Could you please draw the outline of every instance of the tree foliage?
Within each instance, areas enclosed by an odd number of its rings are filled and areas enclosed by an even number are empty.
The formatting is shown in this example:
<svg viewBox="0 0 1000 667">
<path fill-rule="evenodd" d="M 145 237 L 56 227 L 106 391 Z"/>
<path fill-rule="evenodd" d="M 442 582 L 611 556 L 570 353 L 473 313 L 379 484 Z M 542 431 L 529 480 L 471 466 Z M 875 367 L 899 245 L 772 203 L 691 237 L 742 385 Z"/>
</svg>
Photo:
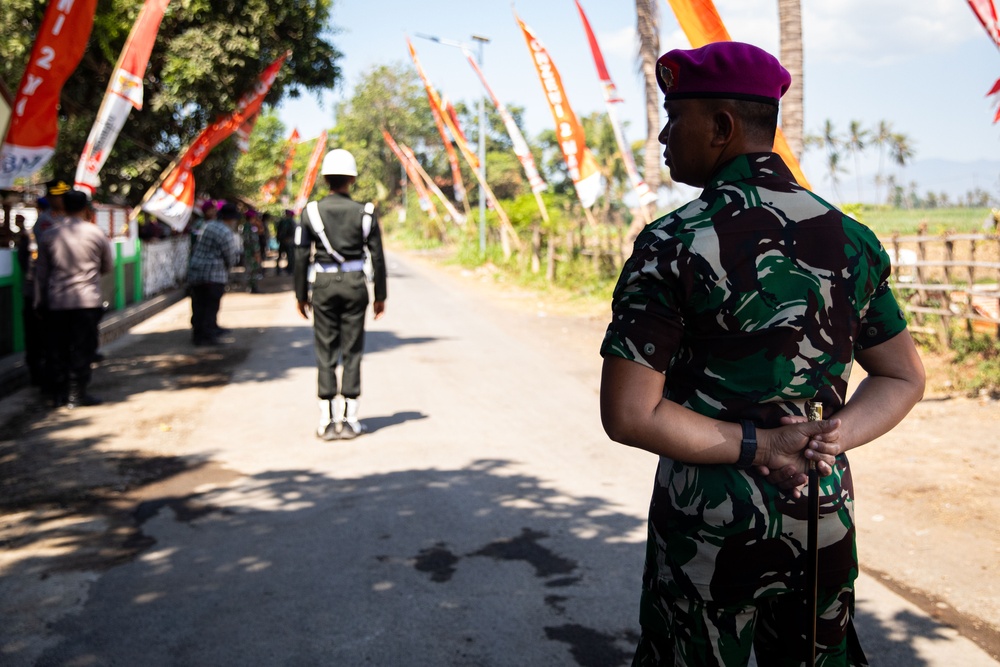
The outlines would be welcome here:
<svg viewBox="0 0 1000 667">
<path fill-rule="evenodd" d="M 264 103 L 272 106 L 283 97 L 322 91 L 340 82 L 339 54 L 327 28 L 333 0 L 173 0 L 165 13 L 144 79 L 144 109 L 132 112 L 101 174 L 103 183 L 97 198 L 135 204 L 171 161 L 207 124 L 232 111 L 269 63 L 288 50 L 292 51 Z M 142 5 L 134 0 L 99 0 L 91 38 L 81 63 L 63 88 L 59 112 L 60 133 L 55 155 L 43 177 L 55 173 L 71 178 L 119 55 Z M 0 76 L 15 90 L 26 65 L 34 37 L 44 13 L 45 4 L 31 0 L 5 0 L 0 6 Z M 195 174 L 199 190 L 220 197 L 237 195 L 235 142 L 228 140 L 214 150 Z"/>
<path fill-rule="evenodd" d="M 426 95 L 413 67 L 400 63 L 375 66 L 362 75 L 355 87 L 351 98 L 337 106 L 333 146 L 351 150 L 359 165 L 359 175 L 356 187 L 356 198 L 368 201 L 383 201 L 400 193 L 400 165 L 383 138 L 382 130 L 386 128 L 398 143 L 406 144 L 419 154 L 427 154 L 436 139 L 440 145 L 440 138 L 434 125 Z"/>
</svg>

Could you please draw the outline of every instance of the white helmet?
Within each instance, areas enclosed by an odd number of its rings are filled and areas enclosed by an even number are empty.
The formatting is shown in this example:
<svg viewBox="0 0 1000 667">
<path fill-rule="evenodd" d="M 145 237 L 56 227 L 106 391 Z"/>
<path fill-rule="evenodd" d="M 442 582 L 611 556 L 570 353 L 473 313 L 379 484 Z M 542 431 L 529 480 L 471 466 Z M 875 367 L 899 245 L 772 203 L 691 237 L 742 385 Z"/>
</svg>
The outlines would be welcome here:
<svg viewBox="0 0 1000 667">
<path fill-rule="evenodd" d="M 351 153 L 344 149 L 334 149 L 327 153 L 323 161 L 321 171 L 323 175 L 344 175 L 357 177 L 358 173 L 355 159 Z"/>
</svg>

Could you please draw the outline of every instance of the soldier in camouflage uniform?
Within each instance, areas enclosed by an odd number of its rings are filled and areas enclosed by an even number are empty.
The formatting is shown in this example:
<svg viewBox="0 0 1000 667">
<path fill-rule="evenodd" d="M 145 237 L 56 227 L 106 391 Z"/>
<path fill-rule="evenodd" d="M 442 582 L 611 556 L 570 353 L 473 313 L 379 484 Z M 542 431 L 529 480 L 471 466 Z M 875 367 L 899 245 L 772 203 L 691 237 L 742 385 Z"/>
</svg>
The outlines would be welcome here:
<svg viewBox="0 0 1000 667">
<path fill-rule="evenodd" d="M 806 659 L 804 585 L 807 502 L 801 495 L 809 459 L 817 461 L 820 474 L 818 664 L 829 666 L 866 664 L 852 625 L 857 564 L 851 474 L 845 451 L 874 439 L 896 425 L 923 394 L 923 369 L 889 286 L 890 260 L 871 231 L 796 184 L 786 164 L 772 151 L 779 101 L 791 79 L 774 57 L 750 45 L 728 42 L 663 55 L 657 65 L 669 119 L 660 137 L 673 180 L 704 188 L 700 197 L 650 225 L 639 235 L 613 295 L 613 317 L 602 346 L 601 418 L 611 439 L 661 455 L 649 513 L 647 550 L 640 610 L 642 634 L 633 665 L 747 665 L 752 648 L 760 665 L 799 665 Z M 834 419 L 807 423 L 803 416 L 807 400 L 819 400 Z M 848 378 L 855 358 L 869 375 L 847 402 Z"/>
</svg>

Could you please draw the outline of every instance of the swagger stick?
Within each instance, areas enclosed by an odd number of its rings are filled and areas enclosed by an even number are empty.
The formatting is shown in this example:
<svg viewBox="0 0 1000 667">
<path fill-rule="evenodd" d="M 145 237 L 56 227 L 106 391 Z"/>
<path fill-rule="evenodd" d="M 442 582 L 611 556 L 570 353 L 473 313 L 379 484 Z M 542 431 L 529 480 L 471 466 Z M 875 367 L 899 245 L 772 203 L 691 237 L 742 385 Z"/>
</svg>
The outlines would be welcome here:
<svg viewBox="0 0 1000 667">
<path fill-rule="evenodd" d="M 806 635 L 808 658 L 807 663 L 808 667 L 814 667 L 816 663 L 817 605 L 818 553 L 819 489 L 819 478 L 816 461 L 810 459 L 808 467 L 807 546 L 806 579 L 806 613 L 807 622 Z M 822 403 L 815 401 L 809 401 L 806 406 L 808 421 L 822 421 Z"/>
</svg>

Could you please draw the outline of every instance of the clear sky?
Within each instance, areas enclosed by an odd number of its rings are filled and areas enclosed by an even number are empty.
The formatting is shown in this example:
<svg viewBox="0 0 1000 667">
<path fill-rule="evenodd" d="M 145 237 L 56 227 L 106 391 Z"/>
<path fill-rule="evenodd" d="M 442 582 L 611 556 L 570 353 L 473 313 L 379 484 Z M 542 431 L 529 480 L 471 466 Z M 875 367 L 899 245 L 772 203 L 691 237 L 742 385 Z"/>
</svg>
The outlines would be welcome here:
<svg viewBox="0 0 1000 667">
<path fill-rule="evenodd" d="M 827 118 L 842 132 L 853 119 L 870 128 L 885 119 L 912 140 L 917 160 L 940 159 L 959 161 L 1000 160 L 1000 124 L 992 124 L 995 108 L 985 94 L 1000 75 L 1000 54 L 964 0 L 824 0 L 820 2 L 803 1 L 805 133 L 818 134 Z M 470 43 L 474 34 L 491 39 L 484 49 L 484 72 L 501 101 L 524 107 L 527 140 L 552 125 L 552 119 L 508 0 L 335 0 L 332 18 L 335 45 L 342 51 L 343 84 L 318 99 L 309 95 L 285 102 L 279 111 L 284 122 L 308 138 L 333 125 L 334 103 L 348 98 L 361 75 L 376 64 L 409 61 L 404 36 L 410 35 L 433 84 L 452 99 L 472 103 L 483 94 L 481 85 L 459 49 L 414 37 L 420 33 Z M 560 72 L 571 105 L 579 116 L 604 109 L 603 97 L 582 26 L 572 0 L 537 0 L 515 4 L 519 15 L 545 45 Z M 604 54 L 611 75 L 626 103 L 621 109 L 629 141 L 641 140 L 645 125 L 641 81 L 636 65 L 635 9 L 633 0 L 581 0 Z M 777 0 L 716 0 L 716 6 L 733 39 L 753 43 L 778 55 Z M 690 47 L 665 0 L 661 4 L 661 51 Z M 807 175 L 819 191 L 824 178 L 822 157 L 815 150 L 803 160 Z M 998 173 L 982 176 L 986 186 L 1000 178 Z"/>
</svg>

